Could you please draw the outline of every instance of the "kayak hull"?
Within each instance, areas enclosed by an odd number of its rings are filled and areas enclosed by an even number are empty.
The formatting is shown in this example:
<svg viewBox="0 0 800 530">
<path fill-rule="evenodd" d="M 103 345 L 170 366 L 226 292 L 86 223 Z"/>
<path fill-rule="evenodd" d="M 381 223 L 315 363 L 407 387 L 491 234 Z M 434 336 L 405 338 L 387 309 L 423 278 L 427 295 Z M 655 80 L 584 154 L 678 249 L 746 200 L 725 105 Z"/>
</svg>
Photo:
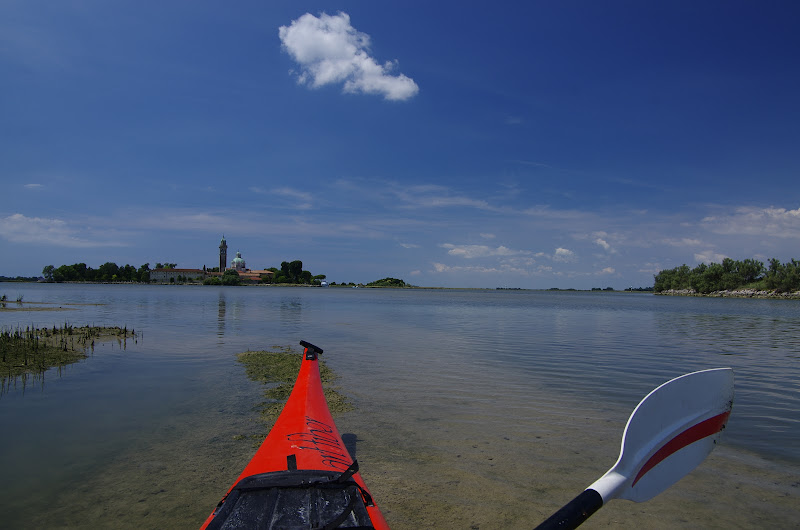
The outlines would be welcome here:
<svg viewBox="0 0 800 530">
<path fill-rule="evenodd" d="M 273 428 L 223 499 L 201 528 L 303 528 L 372 527 L 378 529 L 388 528 L 386 521 L 371 496 L 334 422 L 324 396 L 319 372 L 318 357 L 322 350 L 306 342 L 300 342 L 305 348 L 302 364 L 293 390 Z"/>
</svg>

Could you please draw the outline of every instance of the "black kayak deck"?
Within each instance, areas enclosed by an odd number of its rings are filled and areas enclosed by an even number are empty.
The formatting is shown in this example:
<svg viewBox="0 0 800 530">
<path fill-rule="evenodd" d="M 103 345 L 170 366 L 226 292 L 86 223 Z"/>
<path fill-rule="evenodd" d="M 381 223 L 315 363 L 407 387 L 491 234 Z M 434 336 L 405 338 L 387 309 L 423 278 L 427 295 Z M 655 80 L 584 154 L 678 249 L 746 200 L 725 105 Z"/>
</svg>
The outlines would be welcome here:
<svg viewBox="0 0 800 530">
<path fill-rule="evenodd" d="M 289 470 L 252 475 L 239 481 L 217 508 L 216 514 L 207 529 L 282 529 L 293 530 L 346 528 L 357 529 L 374 528 L 364 505 L 372 500 L 347 474 L 308 470 Z"/>
</svg>

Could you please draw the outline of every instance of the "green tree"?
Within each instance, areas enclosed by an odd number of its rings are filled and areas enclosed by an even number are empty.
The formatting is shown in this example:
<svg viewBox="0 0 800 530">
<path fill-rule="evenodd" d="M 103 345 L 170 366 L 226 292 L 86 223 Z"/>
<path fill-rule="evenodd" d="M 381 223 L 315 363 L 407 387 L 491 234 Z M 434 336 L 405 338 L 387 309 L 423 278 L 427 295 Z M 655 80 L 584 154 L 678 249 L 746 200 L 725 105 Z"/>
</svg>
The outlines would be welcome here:
<svg viewBox="0 0 800 530">
<path fill-rule="evenodd" d="M 137 281 L 144 283 L 149 283 L 150 279 L 150 272 L 149 263 L 144 263 L 146 264 L 141 265 L 137 271 Z"/>
<path fill-rule="evenodd" d="M 240 285 L 240 280 L 239 275 L 237 271 L 232 269 L 227 269 L 223 274 L 221 281 L 222 285 Z"/>
<path fill-rule="evenodd" d="M 367 284 L 367 287 L 405 287 L 406 283 L 401 279 L 388 277 Z"/>
<path fill-rule="evenodd" d="M 310 278 L 308 282 L 304 282 L 305 275 L 304 274 L 302 261 L 298 260 L 290 262 L 283 261 L 281 264 L 280 275 L 276 274 L 275 283 L 292 283 L 296 284 L 303 283 L 311 283 Z"/>
<path fill-rule="evenodd" d="M 51 282 L 53 281 L 53 274 L 56 268 L 52 265 L 48 265 L 43 268 L 42 274 L 46 281 Z"/>
<path fill-rule="evenodd" d="M 111 281 L 114 275 L 117 275 L 119 271 L 119 267 L 114 263 L 110 262 L 106 262 L 98 268 L 98 275 L 100 281 Z"/>
<path fill-rule="evenodd" d="M 62 265 L 56 269 L 53 273 L 54 281 L 59 282 L 77 281 L 78 277 L 75 268 L 71 265 Z"/>
<path fill-rule="evenodd" d="M 691 272 L 688 266 L 684 264 L 673 269 L 666 269 L 661 271 L 655 276 L 654 287 L 654 291 L 659 292 L 667 290 L 683 290 L 691 288 Z"/>
<path fill-rule="evenodd" d="M 739 273 L 744 284 L 754 283 L 762 277 L 766 271 L 765 267 L 763 262 L 751 259 L 746 259 L 738 265 Z"/>
<path fill-rule="evenodd" d="M 701 263 L 691 271 L 690 282 L 690 287 L 697 292 L 702 292 L 705 288 L 705 283 L 704 274 L 708 267 L 705 263 Z"/>
<path fill-rule="evenodd" d="M 129 264 L 127 264 L 119 268 L 118 276 L 118 280 L 128 282 L 137 281 L 138 277 L 137 269 Z"/>
<path fill-rule="evenodd" d="M 793 259 L 785 264 L 781 263 L 778 259 L 770 259 L 769 269 L 766 274 L 765 279 L 765 284 L 768 289 L 773 289 L 780 292 L 788 292 L 800 290 L 800 261 Z"/>
<path fill-rule="evenodd" d="M 654 292 L 658 293 L 669 289 L 683 289 L 690 288 L 699 293 L 706 294 L 717 291 L 740 289 L 749 286 L 782 292 L 800 290 L 800 262 L 794 259 L 784 264 L 773 257 L 766 268 L 763 262 L 752 259 L 739 261 L 724 257 L 722 263 L 700 264 L 690 271 L 686 265 L 672 269 L 660 271 L 654 278 Z"/>
</svg>

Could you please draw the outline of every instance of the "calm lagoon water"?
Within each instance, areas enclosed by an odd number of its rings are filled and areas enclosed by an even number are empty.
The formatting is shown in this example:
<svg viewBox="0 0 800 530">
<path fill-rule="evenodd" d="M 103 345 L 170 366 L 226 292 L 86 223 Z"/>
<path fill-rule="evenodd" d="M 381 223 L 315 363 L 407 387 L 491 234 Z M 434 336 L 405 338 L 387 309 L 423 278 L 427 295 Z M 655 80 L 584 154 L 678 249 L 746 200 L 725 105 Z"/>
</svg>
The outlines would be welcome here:
<svg viewBox="0 0 800 530">
<path fill-rule="evenodd" d="M 56 527 L 196 528 L 254 452 L 253 442 L 234 437 L 264 435 L 253 408 L 261 399 L 261 386 L 248 380 L 234 356 L 241 351 L 311 342 L 325 349 L 324 359 L 340 374 L 339 384 L 357 408 L 336 421 L 354 444 L 364 477 L 394 528 L 530 528 L 613 465 L 626 419 L 641 397 L 666 380 L 698 369 L 733 366 L 737 384 L 734 410 L 720 448 L 699 469 L 657 499 L 640 505 L 617 500 L 592 518 L 589 524 L 661 527 L 793 527 L 800 523 L 800 302 L 664 297 L 634 293 L 242 287 L 215 287 L 0 284 L 0 294 L 65 309 L 57 311 L 0 311 L 0 326 L 117 325 L 136 329 L 139 339 L 101 345 L 83 362 L 47 372 L 43 379 L 14 382 L 0 395 L 0 526 L 7 528 Z"/>
</svg>

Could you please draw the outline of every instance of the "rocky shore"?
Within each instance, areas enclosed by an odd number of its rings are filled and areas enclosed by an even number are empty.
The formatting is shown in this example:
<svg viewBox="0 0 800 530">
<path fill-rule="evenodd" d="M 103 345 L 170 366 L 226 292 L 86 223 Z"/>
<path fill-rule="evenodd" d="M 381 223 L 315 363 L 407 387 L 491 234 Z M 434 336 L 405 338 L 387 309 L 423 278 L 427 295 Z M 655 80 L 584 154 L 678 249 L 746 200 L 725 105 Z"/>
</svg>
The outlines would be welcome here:
<svg viewBox="0 0 800 530">
<path fill-rule="evenodd" d="M 667 290 L 655 293 L 656 295 L 677 296 L 714 297 L 745 298 L 774 299 L 789 299 L 800 300 L 800 291 L 790 292 L 782 292 L 751 289 L 745 289 L 716 291 L 709 293 L 699 293 L 692 289 L 685 290 Z"/>
</svg>

